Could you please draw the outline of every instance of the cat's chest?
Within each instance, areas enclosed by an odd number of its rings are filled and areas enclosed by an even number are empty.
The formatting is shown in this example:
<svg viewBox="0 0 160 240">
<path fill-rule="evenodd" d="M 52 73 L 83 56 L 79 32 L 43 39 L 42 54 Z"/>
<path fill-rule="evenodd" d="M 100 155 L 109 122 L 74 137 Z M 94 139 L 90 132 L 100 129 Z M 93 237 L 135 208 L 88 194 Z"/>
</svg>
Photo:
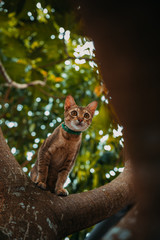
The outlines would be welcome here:
<svg viewBox="0 0 160 240">
<path fill-rule="evenodd" d="M 52 157 L 57 157 L 55 158 L 61 160 L 66 158 L 66 156 L 71 157 L 75 155 L 77 151 L 79 144 L 79 142 L 76 142 L 65 139 L 60 138 L 53 142 L 49 148 L 49 151 Z"/>
</svg>

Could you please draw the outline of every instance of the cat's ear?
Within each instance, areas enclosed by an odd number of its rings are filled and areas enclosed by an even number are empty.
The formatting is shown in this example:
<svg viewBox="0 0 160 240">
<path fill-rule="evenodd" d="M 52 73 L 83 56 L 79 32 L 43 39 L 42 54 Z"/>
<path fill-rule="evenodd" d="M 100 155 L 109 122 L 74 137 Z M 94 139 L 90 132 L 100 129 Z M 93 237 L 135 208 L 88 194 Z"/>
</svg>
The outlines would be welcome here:
<svg viewBox="0 0 160 240">
<path fill-rule="evenodd" d="M 76 105 L 76 103 L 74 99 L 71 95 L 68 95 L 66 98 L 64 108 L 66 112 L 70 107 L 71 107 L 75 105 Z"/>
<path fill-rule="evenodd" d="M 91 103 L 87 105 L 87 107 L 92 115 L 93 116 L 98 104 L 98 102 L 96 101 L 95 101 L 91 102 Z"/>
</svg>

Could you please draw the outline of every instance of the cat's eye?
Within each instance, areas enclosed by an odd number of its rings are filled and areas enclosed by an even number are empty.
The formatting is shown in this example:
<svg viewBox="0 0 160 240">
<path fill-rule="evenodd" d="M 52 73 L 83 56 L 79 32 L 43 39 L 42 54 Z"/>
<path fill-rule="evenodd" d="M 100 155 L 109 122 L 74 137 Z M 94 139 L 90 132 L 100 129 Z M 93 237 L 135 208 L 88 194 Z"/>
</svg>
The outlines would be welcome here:
<svg viewBox="0 0 160 240">
<path fill-rule="evenodd" d="M 77 117 L 77 111 L 73 110 L 71 113 L 71 115 L 75 117 L 76 115 Z"/>
<path fill-rule="evenodd" d="M 87 113 L 85 113 L 84 116 L 84 118 L 89 119 L 90 117 L 91 116 Z"/>
</svg>

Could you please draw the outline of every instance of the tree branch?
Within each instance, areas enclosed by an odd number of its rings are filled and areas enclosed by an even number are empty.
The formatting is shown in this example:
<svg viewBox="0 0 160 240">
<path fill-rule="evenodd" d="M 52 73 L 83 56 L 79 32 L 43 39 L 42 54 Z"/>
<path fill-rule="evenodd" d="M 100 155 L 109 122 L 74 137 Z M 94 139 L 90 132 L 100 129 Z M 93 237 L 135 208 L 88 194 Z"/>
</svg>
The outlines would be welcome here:
<svg viewBox="0 0 160 240">
<path fill-rule="evenodd" d="M 13 183 L 13 185 L 17 185 L 19 181 L 22 181 L 24 183 L 27 179 L 26 175 L 25 175 L 20 166 L 14 157 L 11 153 L 10 149 L 5 140 L 3 136 L 3 134 L 1 128 L 0 129 L 0 169 L 0 183 L 4 182 L 3 183 L 8 190 Z M 6 179 L 6 175 L 7 173 L 7 177 Z M 21 182 L 20 185 L 22 184 Z"/>
<path fill-rule="evenodd" d="M 123 173 L 122 173 L 115 179 L 110 183 L 96 189 L 78 194 L 70 195 L 66 198 L 63 204 L 66 206 L 61 209 L 61 215 L 63 212 L 63 220 L 59 226 L 61 230 L 61 238 L 72 233 L 83 229 L 91 226 L 109 217 L 114 214 L 125 206 L 134 202 L 134 195 L 133 186 L 131 180 L 131 170 L 128 162 Z"/>
<path fill-rule="evenodd" d="M 3 86 L 12 87 L 20 89 L 25 89 L 29 87 L 29 86 L 33 86 L 37 85 L 44 86 L 46 85 L 46 79 L 43 80 L 45 81 L 37 80 L 33 81 L 29 83 L 18 83 L 12 80 L 8 74 L 4 66 L 0 60 L 0 71 L 3 77 L 6 82 L 7 83 L 3 84 Z"/>
<path fill-rule="evenodd" d="M 29 83 L 26 83 L 22 84 L 12 81 L 12 83 L 10 84 L 5 84 L 5 86 L 13 87 L 16 88 L 21 89 L 25 89 L 29 87 L 29 86 L 33 86 L 37 85 L 44 86 L 46 85 L 46 81 L 36 80 Z"/>
</svg>

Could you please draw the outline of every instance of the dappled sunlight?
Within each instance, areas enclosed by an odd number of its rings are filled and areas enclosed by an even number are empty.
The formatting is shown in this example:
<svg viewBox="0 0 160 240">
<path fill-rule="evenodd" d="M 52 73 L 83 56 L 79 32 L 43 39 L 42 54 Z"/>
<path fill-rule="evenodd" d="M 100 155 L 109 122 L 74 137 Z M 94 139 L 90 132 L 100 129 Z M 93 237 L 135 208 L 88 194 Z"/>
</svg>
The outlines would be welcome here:
<svg viewBox="0 0 160 240">
<path fill-rule="evenodd" d="M 85 44 L 82 44 L 81 39 L 79 39 L 81 43 L 81 45 L 78 45 L 74 50 L 75 52 L 73 53 L 75 57 L 80 58 L 78 57 L 83 57 L 85 55 L 93 56 L 94 58 L 95 54 L 94 53 L 95 49 L 93 41 L 86 41 Z"/>
<path fill-rule="evenodd" d="M 118 129 L 116 130 L 117 129 L 113 129 L 113 137 L 115 137 L 115 138 L 123 135 L 122 134 L 123 127 L 118 125 Z"/>
</svg>

